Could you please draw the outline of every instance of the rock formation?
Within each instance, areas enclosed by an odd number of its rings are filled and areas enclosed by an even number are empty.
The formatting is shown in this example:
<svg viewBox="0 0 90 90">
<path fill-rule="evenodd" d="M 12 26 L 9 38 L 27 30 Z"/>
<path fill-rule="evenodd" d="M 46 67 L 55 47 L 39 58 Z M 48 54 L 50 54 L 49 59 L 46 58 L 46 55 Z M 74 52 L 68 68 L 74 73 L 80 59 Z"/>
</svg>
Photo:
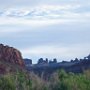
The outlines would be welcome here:
<svg viewBox="0 0 90 90">
<path fill-rule="evenodd" d="M 20 52 L 16 49 L 12 47 L 6 46 L 5 46 L 2 44 L 0 44 L 0 61 L 3 61 L 8 62 L 14 64 L 16 64 L 22 67 L 24 66 L 24 63 Z"/>
</svg>

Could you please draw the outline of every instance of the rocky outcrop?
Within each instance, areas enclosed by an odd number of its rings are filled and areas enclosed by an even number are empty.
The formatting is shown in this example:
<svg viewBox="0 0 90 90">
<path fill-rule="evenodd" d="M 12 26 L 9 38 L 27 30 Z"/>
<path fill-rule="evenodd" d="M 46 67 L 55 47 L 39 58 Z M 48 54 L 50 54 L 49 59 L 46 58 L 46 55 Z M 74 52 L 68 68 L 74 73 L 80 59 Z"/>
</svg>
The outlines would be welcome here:
<svg viewBox="0 0 90 90">
<path fill-rule="evenodd" d="M 24 64 L 20 51 L 19 51 L 16 49 L 12 47 L 6 46 L 5 46 L 2 44 L 0 44 L 0 61 L 3 61 L 8 62 L 14 64 L 16 64 L 22 67 L 24 66 Z"/>
</svg>

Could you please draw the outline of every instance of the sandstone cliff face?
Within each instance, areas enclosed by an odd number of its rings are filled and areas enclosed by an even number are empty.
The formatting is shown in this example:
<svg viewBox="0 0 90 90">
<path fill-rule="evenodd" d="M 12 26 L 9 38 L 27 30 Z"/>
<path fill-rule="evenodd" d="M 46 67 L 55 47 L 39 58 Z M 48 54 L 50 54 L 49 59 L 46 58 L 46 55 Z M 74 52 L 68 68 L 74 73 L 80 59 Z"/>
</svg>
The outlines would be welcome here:
<svg viewBox="0 0 90 90">
<path fill-rule="evenodd" d="M 22 67 L 24 66 L 24 63 L 20 52 L 16 49 L 12 47 L 6 46 L 5 46 L 2 44 L 0 44 L 0 60 L 7 62 L 9 62 L 13 64 L 16 64 Z"/>
</svg>

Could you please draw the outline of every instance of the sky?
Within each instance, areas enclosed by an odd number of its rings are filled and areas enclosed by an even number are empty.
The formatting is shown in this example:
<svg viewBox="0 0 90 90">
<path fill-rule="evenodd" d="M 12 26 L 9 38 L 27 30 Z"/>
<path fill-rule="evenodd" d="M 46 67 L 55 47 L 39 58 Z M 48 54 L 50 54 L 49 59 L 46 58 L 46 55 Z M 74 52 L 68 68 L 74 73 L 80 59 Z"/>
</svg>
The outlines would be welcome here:
<svg viewBox="0 0 90 90">
<path fill-rule="evenodd" d="M 57 58 L 59 62 L 63 60 L 70 60 L 76 58 L 82 58 L 90 53 L 90 0 L 0 0 L 0 43 L 14 47 L 21 51 L 23 58 L 29 58 L 33 60 L 33 63 L 36 63 L 39 58 L 48 58 L 50 59 Z"/>
</svg>

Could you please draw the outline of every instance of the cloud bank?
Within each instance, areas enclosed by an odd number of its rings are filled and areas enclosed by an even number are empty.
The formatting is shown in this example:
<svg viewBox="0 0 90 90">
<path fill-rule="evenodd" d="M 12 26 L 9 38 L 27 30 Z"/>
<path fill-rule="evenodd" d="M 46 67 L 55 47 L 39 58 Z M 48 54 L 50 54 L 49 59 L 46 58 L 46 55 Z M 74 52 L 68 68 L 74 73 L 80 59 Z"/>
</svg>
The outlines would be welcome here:
<svg viewBox="0 0 90 90">
<path fill-rule="evenodd" d="M 23 54 L 24 57 L 35 59 L 34 61 L 40 57 L 54 58 L 55 57 L 59 59 L 59 60 L 64 59 L 70 59 L 76 57 L 76 56 L 81 57 L 89 53 L 90 51 L 90 26 L 90 0 L 6 0 L 8 1 L 2 0 L 4 1 L 0 1 L 0 42 L 6 44 L 8 44 L 17 48 L 21 50 Z"/>
</svg>

